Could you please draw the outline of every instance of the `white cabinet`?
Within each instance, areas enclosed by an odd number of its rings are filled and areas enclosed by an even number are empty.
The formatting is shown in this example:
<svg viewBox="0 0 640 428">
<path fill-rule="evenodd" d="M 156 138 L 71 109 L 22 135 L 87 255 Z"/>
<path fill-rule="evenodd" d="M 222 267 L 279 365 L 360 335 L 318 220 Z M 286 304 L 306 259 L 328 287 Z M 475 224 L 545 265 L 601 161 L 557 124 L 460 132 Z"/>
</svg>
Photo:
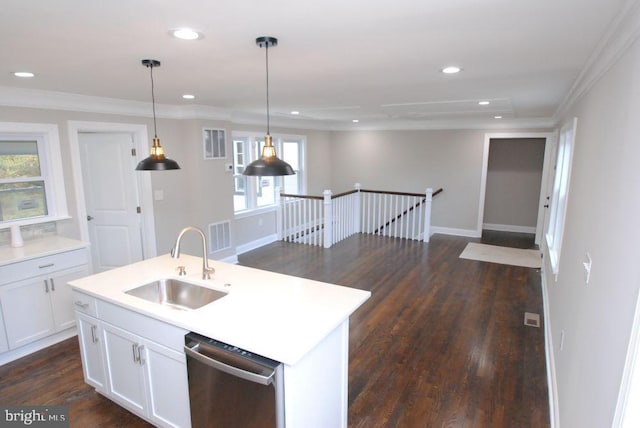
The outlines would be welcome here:
<svg viewBox="0 0 640 428">
<path fill-rule="evenodd" d="M 77 321 L 79 343 L 83 367 L 83 371 L 85 382 L 92 386 L 101 393 L 106 393 L 105 371 L 105 367 L 103 358 L 102 331 L 99 320 L 85 314 L 77 313 Z"/>
<path fill-rule="evenodd" d="M 0 353 L 2 353 L 8 351 L 8 342 L 4 325 L 4 323 L 1 306 L 0 307 Z"/>
<path fill-rule="evenodd" d="M 27 344 L 70 328 L 76 325 L 70 289 L 66 282 L 89 275 L 87 251 L 83 248 L 42 257 L 38 257 L 4 266 L 2 278 L 0 278 L 0 308 L 6 334 L 8 348 L 13 350 Z M 2 341 L 0 337 L 0 351 L 2 351 Z"/>
<path fill-rule="evenodd" d="M 76 268 L 11 283 L 0 288 L 0 298 L 9 348 L 13 349 L 74 326 L 75 319 L 71 297 L 71 290 L 66 282 L 89 275 L 88 266 L 81 266 Z"/>
<path fill-rule="evenodd" d="M 190 414 L 186 359 L 182 348 L 186 331 L 178 328 L 76 291 L 72 299 L 77 313 L 79 337 L 85 381 L 114 401 L 157 426 L 190 428 Z"/>
</svg>

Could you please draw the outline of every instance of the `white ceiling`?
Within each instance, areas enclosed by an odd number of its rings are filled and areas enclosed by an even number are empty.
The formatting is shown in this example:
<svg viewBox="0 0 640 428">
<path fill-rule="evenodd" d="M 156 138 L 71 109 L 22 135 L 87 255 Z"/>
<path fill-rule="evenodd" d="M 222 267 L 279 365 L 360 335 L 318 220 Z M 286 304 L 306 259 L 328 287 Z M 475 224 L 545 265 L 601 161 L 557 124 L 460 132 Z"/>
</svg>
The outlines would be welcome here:
<svg viewBox="0 0 640 428">
<path fill-rule="evenodd" d="M 255 46 L 255 37 L 269 35 L 279 38 L 279 45 L 269 50 L 271 123 L 330 129 L 424 127 L 434 124 L 474 123 L 495 124 L 494 115 L 503 115 L 502 123 L 519 124 L 549 123 L 606 31 L 627 0 L 170 0 L 58 0 L 45 2 L 34 0 L 2 0 L 0 10 L 0 87 L 33 89 L 150 102 L 149 71 L 139 63 L 142 58 L 158 59 L 163 63 L 154 73 L 157 103 L 175 106 L 212 106 L 235 120 L 259 123 L 265 120 L 265 50 Z M 182 41 L 169 36 L 170 28 L 191 27 L 205 35 L 200 41 Z M 445 76 L 439 69 L 450 64 L 462 66 L 463 73 Z M 19 79 L 11 73 L 24 70 L 35 72 L 35 78 Z M 193 102 L 181 99 L 184 92 L 197 95 Z M 492 101 L 489 106 L 478 106 L 479 99 Z M 290 116 L 292 110 L 301 111 L 298 117 Z"/>
</svg>

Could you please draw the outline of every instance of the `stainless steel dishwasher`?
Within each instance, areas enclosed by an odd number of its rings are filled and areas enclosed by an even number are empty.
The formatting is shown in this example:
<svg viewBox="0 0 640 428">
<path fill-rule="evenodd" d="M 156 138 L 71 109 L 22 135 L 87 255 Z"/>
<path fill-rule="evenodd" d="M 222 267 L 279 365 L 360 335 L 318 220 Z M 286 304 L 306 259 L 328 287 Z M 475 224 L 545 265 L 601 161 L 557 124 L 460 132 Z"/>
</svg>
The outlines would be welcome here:
<svg viewBox="0 0 640 428">
<path fill-rule="evenodd" d="M 192 428 L 284 428 L 284 414 L 283 371 L 282 363 L 257 355 L 231 345 L 190 332 L 185 337 L 185 351 L 187 358 L 187 364 Z"/>
</svg>

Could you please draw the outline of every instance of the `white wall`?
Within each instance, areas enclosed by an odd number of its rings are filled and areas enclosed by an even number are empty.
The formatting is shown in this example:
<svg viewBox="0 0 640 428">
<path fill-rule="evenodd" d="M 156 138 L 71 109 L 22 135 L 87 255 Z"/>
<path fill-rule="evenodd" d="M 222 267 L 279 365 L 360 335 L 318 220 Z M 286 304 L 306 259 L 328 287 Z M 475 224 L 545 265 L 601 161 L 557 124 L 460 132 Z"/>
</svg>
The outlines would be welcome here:
<svg viewBox="0 0 640 428">
<path fill-rule="evenodd" d="M 640 288 L 640 266 L 637 247 L 640 240 L 639 214 L 640 210 L 640 120 L 640 44 L 636 41 L 624 54 L 564 117 L 563 122 L 576 116 L 578 120 L 565 231 L 560 258 L 560 269 L 557 281 L 547 263 L 544 269 L 544 279 L 548 294 L 550 328 L 553 345 L 552 356 L 555 367 L 560 427 L 607 427 L 612 425 L 630 335 L 636 299 Z M 590 284 L 586 285 L 582 265 L 588 252 L 593 260 Z M 564 335 L 563 350 L 559 349 L 562 331 Z"/>
</svg>

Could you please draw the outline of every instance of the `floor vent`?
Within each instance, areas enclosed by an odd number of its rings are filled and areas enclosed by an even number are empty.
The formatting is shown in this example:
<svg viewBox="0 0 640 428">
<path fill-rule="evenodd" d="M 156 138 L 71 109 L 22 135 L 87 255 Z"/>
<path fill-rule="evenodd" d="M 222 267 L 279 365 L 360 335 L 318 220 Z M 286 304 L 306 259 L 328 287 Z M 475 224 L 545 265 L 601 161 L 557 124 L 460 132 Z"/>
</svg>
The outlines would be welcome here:
<svg viewBox="0 0 640 428">
<path fill-rule="evenodd" d="M 540 327 L 540 315 L 538 314 L 533 313 L 525 312 L 524 317 L 524 325 L 534 327 Z"/>
<path fill-rule="evenodd" d="M 226 249 L 231 248 L 230 227 L 230 221 L 225 221 L 217 223 L 211 224 L 208 226 L 209 231 L 209 252 L 212 253 Z"/>
</svg>

